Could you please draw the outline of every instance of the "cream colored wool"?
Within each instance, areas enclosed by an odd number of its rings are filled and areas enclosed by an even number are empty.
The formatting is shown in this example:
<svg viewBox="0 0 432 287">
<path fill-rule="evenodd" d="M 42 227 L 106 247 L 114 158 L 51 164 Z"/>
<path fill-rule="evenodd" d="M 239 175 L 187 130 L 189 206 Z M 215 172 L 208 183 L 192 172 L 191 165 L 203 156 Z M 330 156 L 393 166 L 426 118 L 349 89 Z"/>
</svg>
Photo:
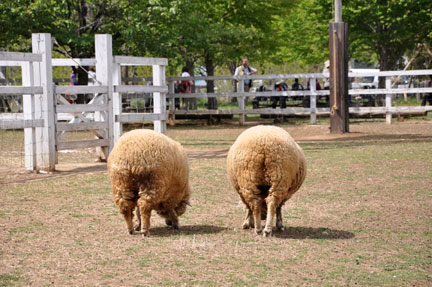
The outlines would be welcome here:
<svg viewBox="0 0 432 287">
<path fill-rule="evenodd" d="M 178 228 L 178 217 L 184 213 L 190 197 L 190 188 L 188 180 L 189 169 L 186 154 L 180 144 L 164 135 L 150 130 L 138 129 L 126 133 L 118 140 L 108 158 L 108 170 L 111 180 L 114 199 L 125 219 L 129 233 L 134 233 L 133 220 L 133 210 L 138 206 L 138 222 L 137 231 L 140 227 L 144 237 L 149 233 L 151 211 L 156 210 L 159 215 L 165 218 L 168 225 Z"/>
<path fill-rule="evenodd" d="M 275 213 L 277 218 L 276 223 L 277 230 L 284 230 L 283 225 L 281 209 L 283 205 L 300 187 L 306 177 L 306 167 L 305 158 L 302 150 L 289 134 L 281 128 L 273 126 L 264 126 L 260 125 L 245 130 L 236 140 L 229 150 L 227 158 L 227 170 L 229 179 L 239 194 L 246 208 L 246 218 L 243 224 L 244 229 L 255 227 L 256 234 L 262 233 L 261 219 L 266 219 L 263 236 L 271 236 Z"/>
</svg>

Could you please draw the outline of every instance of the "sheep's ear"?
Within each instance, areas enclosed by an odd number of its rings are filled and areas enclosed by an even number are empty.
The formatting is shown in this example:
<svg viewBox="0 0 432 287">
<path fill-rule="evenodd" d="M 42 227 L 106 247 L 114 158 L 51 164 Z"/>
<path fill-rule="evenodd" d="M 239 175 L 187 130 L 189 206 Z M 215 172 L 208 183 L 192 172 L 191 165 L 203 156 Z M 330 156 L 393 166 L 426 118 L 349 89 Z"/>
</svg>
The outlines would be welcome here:
<svg viewBox="0 0 432 287">
<path fill-rule="evenodd" d="M 189 200 L 188 199 L 185 203 L 189 206 L 193 207 L 191 206 L 193 205 L 191 205 Z"/>
</svg>

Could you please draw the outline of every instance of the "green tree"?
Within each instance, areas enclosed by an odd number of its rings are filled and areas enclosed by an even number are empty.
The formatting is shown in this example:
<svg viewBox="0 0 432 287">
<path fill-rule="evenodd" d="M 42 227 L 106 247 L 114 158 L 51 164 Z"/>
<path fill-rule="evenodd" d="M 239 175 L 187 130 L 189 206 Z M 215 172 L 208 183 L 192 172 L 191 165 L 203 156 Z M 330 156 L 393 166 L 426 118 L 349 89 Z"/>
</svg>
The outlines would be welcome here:
<svg viewBox="0 0 432 287">
<path fill-rule="evenodd" d="M 0 40 L 0 44 L 8 47 L 9 49 L 26 39 L 25 41 L 30 49 L 29 40 L 31 37 L 31 33 L 38 32 L 50 33 L 56 40 L 54 50 L 67 56 L 81 58 L 92 57 L 94 54 L 94 35 L 97 33 L 104 33 L 113 31 L 116 21 L 122 17 L 119 11 L 118 1 L 84 0 L 75 1 L 67 0 L 39 0 L 35 1 L 25 0 L 5 0 L 0 3 L 1 26 L 6 30 L 1 33 Z M 78 68 L 73 68 L 78 75 L 78 85 L 86 85 L 88 82 L 88 77 L 85 70 Z"/>
<path fill-rule="evenodd" d="M 342 15 L 343 21 L 348 23 L 349 39 L 349 49 L 351 57 L 363 61 L 370 62 L 376 59 L 381 70 L 391 70 L 399 68 L 404 55 L 414 49 L 418 43 L 431 43 L 432 37 L 432 2 L 428 0 L 373 0 L 369 1 L 355 0 L 345 0 L 343 4 L 343 11 Z M 281 46 L 279 54 L 284 61 L 296 61 L 304 64 L 313 63 L 321 63 L 328 58 L 328 28 L 333 16 L 333 0 L 305 0 L 297 3 L 286 17 L 279 17 L 281 37 L 286 39 L 286 44 Z"/>
<path fill-rule="evenodd" d="M 209 2 L 190 0 L 192 1 L 183 1 L 189 5 L 178 6 L 178 21 L 175 26 L 176 30 L 172 33 L 178 36 L 173 37 L 172 45 L 186 62 L 192 63 L 199 59 L 204 63 L 208 76 L 214 75 L 215 67 L 228 63 L 238 62 L 240 55 L 247 54 L 252 58 L 264 58 L 276 50 L 277 45 L 274 18 L 278 11 L 282 11 L 288 8 L 291 1 L 237 0 L 217 0 Z M 210 93 L 214 91 L 214 81 L 207 81 L 207 91 Z M 209 108 L 217 108 L 216 98 L 211 98 L 208 105 Z M 235 67 L 235 64 L 230 66 Z"/>
<path fill-rule="evenodd" d="M 393 70 L 399 68 L 402 58 L 406 52 L 411 51 L 416 48 L 417 44 L 431 41 L 431 20 L 432 2 L 428 0 L 401 0 L 393 1 L 389 0 L 385 1 L 377 0 L 366 1 L 354 0 L 344 1 L 343 14 L 343 20 L 349 24 L 349 31 L 350 47 L 354 57 L 363 52 L 375 53 L 377 55 L 379 66 L 381 70 Z"/>
<path fill-rule="evenodd" d="M 280 48 L 274 61 L 289 62 L 296 62 L 302 66 L 309 64 L 317 64 L 322 63 L 329 58 L 328 46 L 329 32 L 329 23 L 332 19 L 331 6 L 331 2 L 324 2 L 319 5 L 316 0 L 304 0 L 296 2 L 286 15 L 279 15 L 277 19 L 279 46 Z"/>
</svg>

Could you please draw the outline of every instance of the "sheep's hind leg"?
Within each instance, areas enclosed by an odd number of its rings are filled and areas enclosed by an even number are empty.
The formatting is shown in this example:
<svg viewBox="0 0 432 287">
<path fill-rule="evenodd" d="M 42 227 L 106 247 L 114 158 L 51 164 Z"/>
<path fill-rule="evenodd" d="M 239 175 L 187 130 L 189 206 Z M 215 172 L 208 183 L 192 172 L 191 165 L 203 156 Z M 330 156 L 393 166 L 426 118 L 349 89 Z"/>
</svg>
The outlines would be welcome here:
<svg viewBox="0 0 432 287">
<path fill-rule="evenodd" d="M 254 221 L 255 227 L 255 232 L 256 234 L 260 234 L 262 233 L 261 218 L 261 204 L 262 199 L 254 199 L 252 202 L 252 208 Z"/>
<path fill-rule="evenodd" d="M 138 200 L 138 206 L 140 210 L 141 220 L 141 232 L 143 237 L 145 237 L 149 235 L 150 224 L 151 210 L 152 212 L 151 206 L 149 203 L 144 200 Z"/>
<path fill-rule="evenodd" d="M 272 235 L 272 228 L 276 211 L 276 198 L 272 196 L 270 196 L 266 198 L 267 208 L 267 214 L 266 223 L 263 234 L 264 237 L 268 237 Z"/>
<path fill-rule="evenodd" d="M 133 210 L 125 210 L 127 211 L 123 211 L 122 213 L 126 222 L 129 234 L 133 234 L 134 233 L 133 222 Z"/>
<path fill-rule="evenodd" d="M 279 206 L 276 210 L 276 227 L 278 231 L 284 231 L 285 229 L 283 225 L 283 221 L 281 209 L 282 209 L 282 206 Z"/>
<path fill-rule="evenodd" d="M 137 207 L 136 212 L 137 219 L 137 223 L 134 227 L 135 232 L 136 231 L 140 231 L 141 229 L 141 217 L 139 209 L 139 207 Z"/>
<path fill-rule="evenodd" d="M 254 228 L 254 222 L 253 213 L 251 209 L 247 206 L 246 207 L 246 216 L 243 224 L 242 227 L 244 229 Z"/>
</svg>

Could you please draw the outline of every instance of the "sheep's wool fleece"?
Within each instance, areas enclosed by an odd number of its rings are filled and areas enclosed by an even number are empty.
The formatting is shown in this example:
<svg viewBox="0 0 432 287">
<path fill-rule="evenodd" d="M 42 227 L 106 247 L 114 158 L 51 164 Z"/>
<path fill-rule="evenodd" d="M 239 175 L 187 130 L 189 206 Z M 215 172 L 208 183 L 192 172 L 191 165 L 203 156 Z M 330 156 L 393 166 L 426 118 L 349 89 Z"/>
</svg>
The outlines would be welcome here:
<svg viewBox="0 0 432 287">
<path fill-rule="evenodd" d="M 138 193 L 141 193 L 149 203 L 158 204 L 162 202 L 166 203 L 166 207 L 174 208 L 184 198 L 189 198 L 188 177 L 189 169 L 186 154 L 179 143 L 162 134 L 150 130 L 138 129 L 126 133 L 120 138 L 114 147 L 108 159 L 108 169 L 111 179 L 115 199 L 117 204 L 122 208 L 121 203 L 121 199 L 132 200 L 137 198 Z"/>
<path fill-rule="evenodd" d="M 306 175 L 306 167 L 305 158 L 302 150 L 286 130 L 273 126 L 264 126 L 260 125 L 245 130 L 237 139 L 230 149 L 227 158 L 228 176 L 235 189 L 241 194 L 246 201 L 258 195 L 261 187 L 269 187 L 269 195 L 275 196 L 282 203 L 291 197 L 300 187 L 303 182 Z"/>
</svg>

